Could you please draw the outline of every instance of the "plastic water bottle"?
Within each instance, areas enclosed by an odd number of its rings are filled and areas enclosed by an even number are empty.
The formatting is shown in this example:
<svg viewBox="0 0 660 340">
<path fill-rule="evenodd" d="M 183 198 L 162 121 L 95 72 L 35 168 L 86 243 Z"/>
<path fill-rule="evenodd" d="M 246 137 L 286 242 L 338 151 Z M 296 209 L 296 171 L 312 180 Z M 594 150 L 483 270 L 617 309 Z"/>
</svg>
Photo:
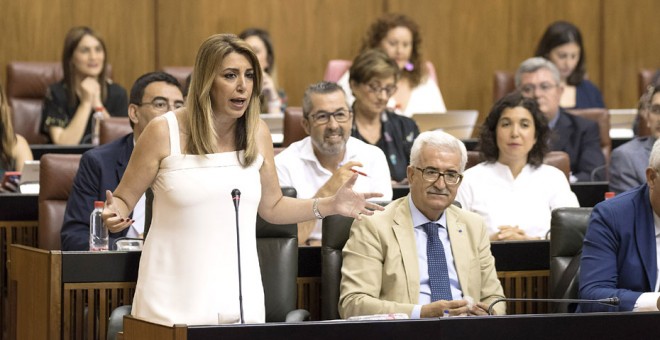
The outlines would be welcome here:
<svg viewBox="0 0 660 340">
<path fill-rule="evenodd" d="M 104 107 L 97 107 L 94 112 L 92 116 L 92 122 L 91 143 L 94 145 L 99 145 L 100 143 L 100 124 L 104 117 L 103 108 Z"/>
<path fill-rule="evenodd" d="M 90 216 L 90 232 L 89 247 L 90 251 L 101 251 L 108 250 L 109 237 L 107 229 L 103 223 L 102 217 L 102 213 L 104 206 L 104 201 L 94 201 L 94 209 Z"/>
</svg>

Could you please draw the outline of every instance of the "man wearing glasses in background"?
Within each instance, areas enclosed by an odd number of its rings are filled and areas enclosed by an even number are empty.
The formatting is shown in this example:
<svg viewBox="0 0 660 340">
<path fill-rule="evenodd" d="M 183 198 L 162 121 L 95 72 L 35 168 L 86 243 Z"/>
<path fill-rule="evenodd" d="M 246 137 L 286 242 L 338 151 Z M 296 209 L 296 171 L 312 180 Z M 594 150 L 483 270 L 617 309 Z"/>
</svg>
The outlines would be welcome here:
<svg viewBox="0 0 660 340">
<path fill-rule="evenodd" d="M 353 116 L 347 104 L 344 90 L 334 82 L 319 82 L 308 87 L 304 94 L 303 103 L 303 128 L 309 136 L 291 145 L 274 158 L 281 187 L 287 186 L 296 188 L 298 198 L 319 198 L 332 196 L 342 184 L 356 172 L 360 175 L 354 187 L 355 192 L 378 192 L 384 194 L 379 200 L 388 201 L 392 199 L 392 191 L 389 168 L 384 154 L 378 147 L 370 145 L 350 136 Z M 321 237 L 321 220 L 302 223 L 298 224 L 298 239 L 300 244 L 313 245 L 320 245 Z"/>
<path fill-rule="evenodd" d="M 536 99 L 542 112 L 548 120 L 548 125 L 555 135 L 551 138 L 550 147 L 552 151 L 563 151 L 569 154 L 571 171 L 570 182 L 583 181 L 592 181 L 592 172 L 605 165 L 605 159 L 600 146 L 600 135 L 597 123 L 590 120 L 567 113 L 559 106 L 563 88 L 561 84 L 559 71 L 553 63 L 540 57 L 526 59 L 519 67 L 515 76 L 516 86 L 524 96 Z M 603 178 L 595 178 L 600 181 Z"/>
<path fill-rule="evenodd" d="M 495 269 L 495 262 L 490 250 L 489 236 L 483 220 L 479 215 L 462 209 L 453 204 L 467 160 L 467 153 L 463 143 L 449 134 L 439 131 L 428 131 L 420 134 L 412 146 L 411 161 L 407 169 L 407 175 L 410 186 L 410 194 L 391 203 L 382 211 L 355 221 L 351 228 L 349 238 L 343 250 L 343 259 L 339 306 L 341 318 L 375 314 L 403 313 L 412 318 L 423 318 L 462 315 L 486 315 L 490 303 L 499 298 L 503 298 L 503 291 Z M 505 303 L 498 303 L 493 308 L 495 314 L 505 314 Z"/>
<path fill-rule="evenodd" d="M 144 75 L 137 79 L 131 90 L 128 108 L 128 114 L 133 132 L 110 143 L 95 148 L 84 153 L 69 196 L 64 216 L 64 222 L 61 233 L 62 250 L 89 250 L 89 218 L 95 201 L 105 201 L 105 190 L 114 190 L 120 182 L 134 147 L 135 142 L 151 120 L 169 111 L 179 108 L 185 104 L 179 82 L 171 75 L 161 72 L 152 72 Z M 144 229 L 145 205 L 144 194 L 137 204 L 131 218 L 134 222 L 132 226 L 116 234 L 110 233 L 110 250 L 118 237 L 141 237 Z"/>
<path fill-rule="evenodd" d="M 647 136 L 639 136 L 629 141 L 613 150 L 611 155 L 609 188 L 617 194 L 624 192 L 639 186 L 647 182 L 646 173 L 646 169 L 649 164 L 649 158 L 653 145 L 660 135 L 660 85 L 656 85 L 648 87 L 647 91 L 640 99 L 638 107 L 639 115 L 644 117 L 648 128 L 651 134 Z"/>
</svg>

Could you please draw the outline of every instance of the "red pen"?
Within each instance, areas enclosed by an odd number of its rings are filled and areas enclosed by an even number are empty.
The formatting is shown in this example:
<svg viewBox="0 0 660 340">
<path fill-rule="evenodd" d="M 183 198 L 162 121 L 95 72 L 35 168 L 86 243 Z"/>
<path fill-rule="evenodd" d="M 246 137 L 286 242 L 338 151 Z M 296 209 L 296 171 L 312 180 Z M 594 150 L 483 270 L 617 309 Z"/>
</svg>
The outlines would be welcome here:
<svg viewBox="0 0 660 340">
<path fill-rule="evenodd" d="M 367 177 L 370 177 L 365 173 L 352 168 L 349 170 L 360 175 Z"/>
</svg>

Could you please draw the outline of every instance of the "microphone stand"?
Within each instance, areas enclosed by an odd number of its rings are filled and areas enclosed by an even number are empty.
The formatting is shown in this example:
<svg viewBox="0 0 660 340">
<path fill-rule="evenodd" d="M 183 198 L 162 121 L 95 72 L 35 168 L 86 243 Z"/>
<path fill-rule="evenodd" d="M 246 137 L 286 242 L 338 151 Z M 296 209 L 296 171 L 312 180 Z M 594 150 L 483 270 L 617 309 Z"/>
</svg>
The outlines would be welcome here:
<svg viewBox="0 0 660 340">
<path fill-rule="evenodd" d="M 489 306 L 487 311 L 489 315 L 493 315 L 492 312 L 493 307 L 498 303 L 503 301 L 508 302 L 540 302 L 563 303 L 577 303 L 600 304 L 612 306 L 618 306 L 620 302 L 619 297 L 608 298 L 595 300 L 585 299 L 555 299 L 515 298 L 499 298 L 492 302 Z"/>
<path fill-rule="evenodd" d="M 234 188 L 231 193 L 233 202 L 235 207 L 235 213 L 236 235 L 237 246 L 238 266 L 239 300 L 240 316 L 240 323 L 243 324 L 245 323 L 244 318 L 243 306 L 242 291 L 242 281 L 241 264 L 240 243 L 239 220 L 239 213 L 238 213 L 240 198 L 240 190 Z"/>
</svg>

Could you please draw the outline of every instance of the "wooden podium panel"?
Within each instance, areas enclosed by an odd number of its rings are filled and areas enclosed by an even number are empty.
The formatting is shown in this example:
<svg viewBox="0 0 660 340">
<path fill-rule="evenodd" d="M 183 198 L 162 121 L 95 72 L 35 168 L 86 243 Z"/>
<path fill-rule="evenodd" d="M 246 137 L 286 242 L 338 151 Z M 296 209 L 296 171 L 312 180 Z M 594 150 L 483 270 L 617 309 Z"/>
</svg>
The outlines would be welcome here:
<svg viewBox="0 0 660 340">
<path fill-rule="evenodd" d="M 131 304 L 135 289 L 140 252 L 73 252 L 51 251 L 13 244 L 10 248 L 9 274 L 10 320 L 10 339 L 47 339 L 52 340 L 67 339 L 106 339 L 108 317 L 113 309 L 121 305 Z"/>
<path fill-rule="evenodd" d="M 448 340 L 455 339 L 599 339 L 660 339 L 660 329 L 657 325 L 660 312 L 638 313 L 617 313 L 565 314 L 469 317 L 457 317 L 417 320 L 363 321 L 280 323 L 244 325 L 192 326 L 179 325 L 168 327 L 125 316 L 123 340 L 180 340 L 221 339 L 225 340 L 242 339 L 332 340 L 367 339 L 416 339 L 427 338 Z"/>
</svg>

